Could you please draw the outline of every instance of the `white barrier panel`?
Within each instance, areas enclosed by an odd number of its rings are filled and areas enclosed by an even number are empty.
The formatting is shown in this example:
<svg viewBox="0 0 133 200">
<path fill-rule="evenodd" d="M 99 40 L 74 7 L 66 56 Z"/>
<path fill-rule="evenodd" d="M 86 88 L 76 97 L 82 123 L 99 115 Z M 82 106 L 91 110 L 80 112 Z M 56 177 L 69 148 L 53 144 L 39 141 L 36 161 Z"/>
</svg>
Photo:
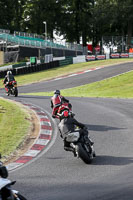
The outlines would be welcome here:
<svg viewBox="0 0 133 200">
<path fill-rule="evenodd" d="M 128 58 L 129 56 L 129 54 L 127 53 L 121 53 L 120 56 L 122 58 Z"/>
<path fill-rule="evenodd" d="M 85 56 L 76 56 L 78 57 L 73 57 L 73 64 L 77 63 L 86 62 Z"/>
<path fill-rule="evenodd" d="M 119 58 L 120 56 L 120 54 L 118 53 L 113 54 L 113 52 L 110 56 L 110 58 Z"/>
<path fill-rule="evenodd" d="M 10 70 L 14 69 L 12 67 L 12 65 L 10 65 L 6 66 L 0 67 L 0 71 Z"/>
<path fill-rule="evenodd" d="M 64 60 L 65 59 L 65 55 L 64 57 L 53 57 L 53 61 L 60 60 Z"/>
<path fill-rule="evenodd" d="M 129 58 L 132 58 L 133 57 L 133 53 L 129 53 Z"/>
<path fill-rule="evenodd" d="M 86 61 L 91 61 L 96 59 L 96 56 L 94 55 L 87 55 L 86 57 Z"/>
<path fill-rule="evenodd" d="M 105 60 L 106 59 L 106 55 L 97 55 L 96 58 L 96 60 Z"/>
<path fill-rule="evenodd" d="M 49 55 L 45 55 L 45 63 L 48 63 L 53 61 L 53 54 L 47 54 Z"/>
</svg>

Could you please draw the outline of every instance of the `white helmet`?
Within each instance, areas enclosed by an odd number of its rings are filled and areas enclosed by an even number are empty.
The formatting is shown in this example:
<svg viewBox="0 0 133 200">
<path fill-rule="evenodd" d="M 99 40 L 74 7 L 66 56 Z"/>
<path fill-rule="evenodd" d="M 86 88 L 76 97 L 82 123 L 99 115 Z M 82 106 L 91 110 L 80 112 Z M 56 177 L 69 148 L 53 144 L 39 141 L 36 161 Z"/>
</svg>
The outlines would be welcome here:
<svg viewBox="0 0 133 200">
<path fill-rule="evenodd" d="M 11 71 L 7 71 L 7 75 L 11 75 L 13 73 Z"/>
</svg>

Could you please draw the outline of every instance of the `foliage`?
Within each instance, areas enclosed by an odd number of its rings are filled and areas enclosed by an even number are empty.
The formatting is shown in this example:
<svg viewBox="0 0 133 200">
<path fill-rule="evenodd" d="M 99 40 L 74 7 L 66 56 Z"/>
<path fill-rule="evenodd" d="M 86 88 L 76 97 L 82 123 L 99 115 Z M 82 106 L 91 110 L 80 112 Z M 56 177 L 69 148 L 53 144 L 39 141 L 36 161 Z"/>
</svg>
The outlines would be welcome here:
<svg viewBox="0 0 133 200">
<path fill-rule="evenodd" d="M 12 32 L 14 30 L 21 30 L 21 27 L 23 23 L 24 18 L 23 20 L 24 5 L 25 1 L 23 0 L 11 0 L 13 1 L 7 0 L 0 0 L 0 28 L 7 29 L 8 29 Z"/>
<path fill-rule="evenodd" d="M 56 31 L 59 35 L 63 34 L 65 39 L 70 42 L 75 42 L 80 43 L 81 39 L 85 47 L 88 41 L 93 41 L 93 45 L 96 46 L 98 42 L 100 42 L 102 37 L 106 35 L 120 35 L 124 36 L 128 35 L 128 45 L 132 44 L 131 43 L 132 30 L 133 18 L 133 4 L 132 0 L 11 0 L 0 0 L 0 28 L 4 28 L 13 31 L 13 30 L 31 32 L 29 33 L 45 34 L 46 32 L 44 23 L 44 20 L 47 24 L 47 29 L 48 37 L 53 39 L 53 32 Z"/>
</svg>

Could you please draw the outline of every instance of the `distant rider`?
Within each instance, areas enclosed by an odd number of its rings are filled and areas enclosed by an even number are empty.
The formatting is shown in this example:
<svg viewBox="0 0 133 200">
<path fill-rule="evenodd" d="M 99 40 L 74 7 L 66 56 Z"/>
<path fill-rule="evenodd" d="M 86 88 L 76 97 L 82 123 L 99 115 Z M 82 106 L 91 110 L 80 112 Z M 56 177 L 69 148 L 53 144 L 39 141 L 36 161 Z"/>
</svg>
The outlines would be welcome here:
<svg viewBox="0 0 133 200">
<path fill-rule="evenodd" d="M 52 113 L 52 117 L 55 118 L 58 111 L 59 107 L 64 104 L 62 107 L 62 110 L 64 106 L 66 106 L 70 107 L 69 108 L 70 110 L 72 106 L 71 105 L 69 102 L 69 100 L 68 100 L 63 96 L 60 95 L 60 90 L 55 90 L 53 97 L 51 99 L 51 108 L 53 109 Z M 61 108 L 59 109 L 61 110 Z"/>
<path fill-rule="evenodd" d="M 61 136 L 64 140 L 64 150 L 68 151 L 72 151 L 74 154 L 72 146 L 71 148 L 70 146 L 70 142 L 72 141 L 70 141 L 73 134 L 71 133 L 76 132 L 78 131 L 80 133 L 78 134 L 83 134 L 84 136 L 84 137 L 86 144 L 94 145 L 92 144 L 94 144 L 90 138 L 88 136 L 88 131 L 87 127 L 83 124 L 77 121 L 75 118 L 74 118 L 70 116 L 68 111 L 64 111 L 63 114 L 63 115 L 62 119 L 58 125 L 58 126 Z M 76 125 L 77 126 L 82 129 L 79 129 L 81 130 L 75 130 Z"/>
<path fill-rule="evenodd" d="M 9 84 L 11 81 L 15 81 L 15 79 L 11 71 L 7 71 L 7 75 L 6 75 L 4 80 L 3 83 L 4 81 L 6 91 L 8 92 L 9 88 Z"/>
</svg>

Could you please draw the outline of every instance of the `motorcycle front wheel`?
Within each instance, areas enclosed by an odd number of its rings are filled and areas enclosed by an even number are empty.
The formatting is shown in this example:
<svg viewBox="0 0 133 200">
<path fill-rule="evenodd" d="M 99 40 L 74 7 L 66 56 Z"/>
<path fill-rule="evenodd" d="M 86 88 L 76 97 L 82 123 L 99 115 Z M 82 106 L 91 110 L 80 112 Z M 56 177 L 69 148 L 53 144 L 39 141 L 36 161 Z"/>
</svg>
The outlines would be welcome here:
<svg viewBox="0 0 133 200">
<path fill-rule="evenodd" d="M 83 147 L 81 143 L 79 143 L 76 145 L 76 149 L 78 153 L 78 156 L 82 159 L 80 160 L 84 160 L 82 161 L 87 164 L 91 164 L 92 160 L 92 158 L 90 154 L 86 152 L 86 151 Z"/>
<path fill-rule="evenodd" d="M 17 195 L 16 193 L 17 196 L 15 200 L 27 200 L 25 197 L 18 193 Z"/>
</svg>

